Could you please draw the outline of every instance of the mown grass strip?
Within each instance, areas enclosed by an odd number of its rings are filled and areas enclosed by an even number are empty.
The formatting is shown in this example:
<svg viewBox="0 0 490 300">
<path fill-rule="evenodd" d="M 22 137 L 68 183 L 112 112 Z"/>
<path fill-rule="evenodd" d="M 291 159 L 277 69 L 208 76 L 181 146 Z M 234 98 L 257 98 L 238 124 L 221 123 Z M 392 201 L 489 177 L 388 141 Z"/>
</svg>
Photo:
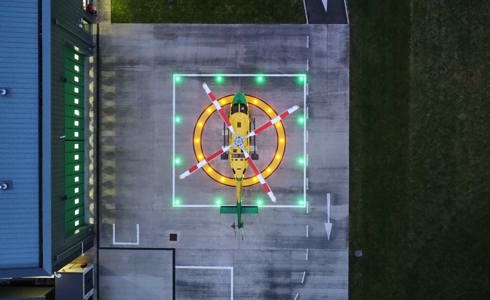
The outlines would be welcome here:
<svg viewBox="0 0 490 300">
<path fill-rule="evenodd" d="M 189 23 L 212 24 L 304 24 L 306 22 L 302 0 L 283 0 L 279 1 L 267 0 L 170 0 L 112 0 L 112 23 Z"/>
</svg>

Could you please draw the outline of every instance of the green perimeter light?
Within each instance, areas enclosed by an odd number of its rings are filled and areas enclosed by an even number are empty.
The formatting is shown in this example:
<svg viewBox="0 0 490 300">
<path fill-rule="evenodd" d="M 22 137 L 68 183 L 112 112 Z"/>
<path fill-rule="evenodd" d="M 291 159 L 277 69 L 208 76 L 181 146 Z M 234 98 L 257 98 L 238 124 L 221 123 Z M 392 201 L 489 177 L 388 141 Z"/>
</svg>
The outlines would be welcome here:
<svg viewBox="0 0 490 300">
<path fill-rule="evenodd" d="M 223 204 L 223 199 L 221 197 L 217 196 L 218 197 L 214 197 L 213 200 L 214 204 L 219 207 L 220 206 Z"/>
<path fill-rule="evenodd" d="M 299 84 L 303 84 L 306 80 L 306 74 L 299 74 L 296 78 L 296 82 Z"/>
<path fill-rule="evenodd" d="M 175 197 L 173 202 L 173 206 L 180 206 L 182 203 L 182 201 L 180 197 Z"/>
<path fill-rule="evenodd" d="M 255 80 L 256 84 L 261 85 L 263 85 L 265 82 L 265 76 L 263 75 L 259 75 L 261 74 L 255 76 Z"/>
<path fill-rule="evenodd" d="M 304 166 L 306 162 L 304 156 L 298 156 L 296 159 L 296 164 L 298 167 L 302 167 Z"/>
<path fill-rule="evenodd" d="M 214 81 L 218 84 L 220 84 L 224 83 L 224 77 L 221 75 L 217 75 L 214 77 Z"/>
<path fill-rule="evenodd" d="M 174 163 L 177 167 L 178 166 L 182 165 L 183 161 L 183 158 L 180 156 L 176 155 L 174 159 Z"/>
<path fill-rule="evenodd" d="M 297 199 L 297 202 L 298 206 L 303 206 L 305 205 L 305 201 L 303 196 L 299 196 Z"/>
<path fill-rule="evenodd" d="M 297 115 L 296 120 L 297 125 L 302 126 L 304 125 L 305 121 L 305 119 L 303 115 Z"/>
<path fill-rule="evenodd" d="M 176 74 L 173 75 L 174 81 L 177 84 L 182 83 L 183 79 L 183 76 Z"/>
<path fill-rule="evenodd" d="M 179 115 L 175 115 L 174 119 L 174 123 L 177 124 L 181 124 L 182 122 L 182 117 Z"/>
<path fill-rule="evenodd" d="M 258 207 L 262 207 L 264 204 L 264 200 L 260 197 L 259 196 L 256 200 L 256 204 Z"/>
</svg>

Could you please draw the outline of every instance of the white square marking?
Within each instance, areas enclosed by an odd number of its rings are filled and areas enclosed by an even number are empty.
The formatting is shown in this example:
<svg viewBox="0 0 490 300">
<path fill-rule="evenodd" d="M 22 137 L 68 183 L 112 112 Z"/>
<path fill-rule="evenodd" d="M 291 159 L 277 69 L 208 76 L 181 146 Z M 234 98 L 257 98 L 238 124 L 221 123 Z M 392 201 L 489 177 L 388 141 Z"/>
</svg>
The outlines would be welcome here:
<svg viewBox="0 0 490 300">
<path fill-rule="evenodd" d="M 301 207 L 308 208 L 308 203 L 306 195 L 307 191 L 306 172 L 307 163 L 303 164 L 303 206 L 293 205 L 264 205 L 261 207 L 288 208 L 297 208 Z M 175 120 L 176 110 L 175 112 L 176 100 L 176 85 L 175 80 L 172 80 L 172 120 Z M 307 80 L 304 80 L 303 85 L 303 116 L 306 123 L 307 117 L 306 113 L 307 109 L 306 101 L 307 97 Z M 175 185 L 176 179 L 175 168 L 175 164 L 172 162 L 172 196 L 171 200 L 175 199 Z M 178 207 L 212 208 L 216 208 L 216 205 L 186 204 L 179 204 Z M 213 77 L 218 74 L 198 74 L 190 73 L 188 74 L 177 74 L 181 77 Z M 300 74 L 260 74 L 261 76 L 268 77 L 296 77 Z M 175 122 L 172 122 L 172 157 L 175 157 L 175 145 L 176 147 L 175 138 Z M 220 76 L 227 77 L 254 77 L 258 74 L 219 74 Z M 306 124 L 303 126 L 303 157 L 306 157 Z"/>
</svg>

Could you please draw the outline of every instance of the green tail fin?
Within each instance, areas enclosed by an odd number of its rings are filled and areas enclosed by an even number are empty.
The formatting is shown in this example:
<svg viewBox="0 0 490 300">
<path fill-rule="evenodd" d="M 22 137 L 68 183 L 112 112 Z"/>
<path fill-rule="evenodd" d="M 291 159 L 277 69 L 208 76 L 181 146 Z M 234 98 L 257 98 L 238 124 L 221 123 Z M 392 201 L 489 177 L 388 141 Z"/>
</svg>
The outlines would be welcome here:
<svg viewBox="0 0 490 300">
<path fill-rule="evenodd" d="M 258 214 L 258 206 L 241 206 L 241 213 L 244 214 Z M 237 206 L 221 206 L 220 209 L 220 214 L 236 214 L 237 212 Z"/>
</svg>

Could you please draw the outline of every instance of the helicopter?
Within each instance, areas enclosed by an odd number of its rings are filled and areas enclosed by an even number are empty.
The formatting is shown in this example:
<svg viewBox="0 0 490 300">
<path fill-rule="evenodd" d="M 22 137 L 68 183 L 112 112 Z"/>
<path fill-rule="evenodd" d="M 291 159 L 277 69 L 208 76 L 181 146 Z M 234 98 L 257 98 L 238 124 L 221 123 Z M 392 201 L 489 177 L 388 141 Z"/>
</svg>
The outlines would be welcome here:
<svg viewBox="0 0 490 300">
<path fill-rule="evenodd" d="M 229 132 L 229 144 L 224 146 L 219 150 L 208 156 L 181 174 L 178 178 L 183 179 L 205 166 L 218 157 L 227 157 L 234 176 L 235 184 L 235 192 L 236 204 L 220 206 L 220 214 L 236 214 L 236 222 L 230 226 L 234 229 L 243 230 L 244 224 L 242 220 L 242 214 L 258 214 L 258 206 L 242 205 L 242 186 L 246 171 L 250 167 L 264 190 L 272 202 L 276 203 L 276 198 L 270 187 L 257 167 L 254 162 L 254 158 L 250 153 L 250 138 L 254 137 L 266 129 L 283 120 L 300 108 L 296 104 L 256 129 L 251 130 L 251 121 L 249 108 L 245 94 L 241 92 L 236 92 L 230 105 L 228 117 L 214 94 L 205 82 L 201 85 L 208 97 L 215 107 Z"/>
</svg>

